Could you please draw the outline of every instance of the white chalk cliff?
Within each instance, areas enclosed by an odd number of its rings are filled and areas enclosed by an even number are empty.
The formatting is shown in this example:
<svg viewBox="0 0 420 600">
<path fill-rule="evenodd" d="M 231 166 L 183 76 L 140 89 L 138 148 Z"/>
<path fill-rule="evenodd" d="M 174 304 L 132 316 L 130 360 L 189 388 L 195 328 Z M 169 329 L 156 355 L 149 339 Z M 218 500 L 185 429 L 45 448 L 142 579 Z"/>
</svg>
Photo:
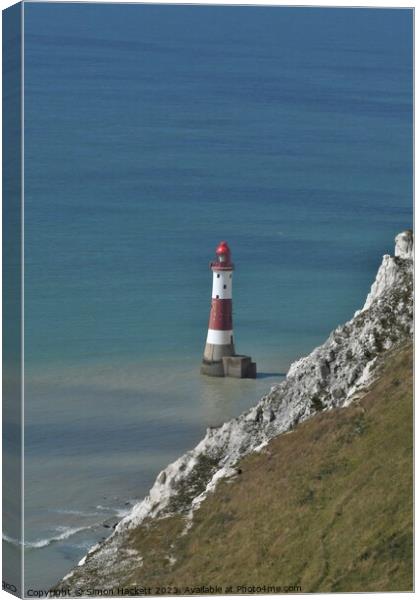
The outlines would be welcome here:
<svg viewBox="0 0 420 600">
<path fill-rule="evenodd" d="M 401 269 L 400 259 L 413 261 L 413 235 L 411 231 L 405 231 L 396 236 L 395 256 L 385 255 L 369 294 L 362 310 L 369 308 L 375 299 L 393 287 L 397 287 L 404 277 L 404 269 Z"/>
<path fill-rule="evenodd" d="M 219 427 L 208 429 L 205 437 L 196 447 L 165 468 L 158 476 L 148 496 L 133 508 L 132 512 L 122 520 L 108 539 L 91 550 L 61 584 L 72 588 L 96 585 L 102 587 L 118 585 L 118 574 L 127 562 L 137 559 L 124 551 L 124 541 L 131 528 L 136 527 L 146 519 L 157 518 L 179 511 L 191 518 L 195 509 L 221 478 L 235 474 L 235 463 L 246 454 L 260 449 L 272 438 L 293 428 L 319 411 L 347 405 L 362 394 L 370 382 L 376 377 L 381 358 L 385 352 L 406 342 L 413 334 L 413 239 L 411 230 L 396 236 L 395 256 L 385 255 L 364 306 L 352 319 L 332 332 L 324 344 L 315 349 L 307 356 L 292 364 L 285 379 L 274 387 L 251 409 Z"/>
</svg>

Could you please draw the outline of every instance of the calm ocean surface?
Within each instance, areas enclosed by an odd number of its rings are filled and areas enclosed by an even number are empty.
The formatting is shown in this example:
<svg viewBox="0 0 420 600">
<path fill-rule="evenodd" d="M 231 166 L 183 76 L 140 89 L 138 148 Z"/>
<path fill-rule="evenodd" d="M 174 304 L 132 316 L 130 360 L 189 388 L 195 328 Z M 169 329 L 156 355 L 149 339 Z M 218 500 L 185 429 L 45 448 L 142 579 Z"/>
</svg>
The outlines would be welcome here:
<svg viewBox="0 0 420 600">
<path fill-rule="evenodd" d="M 84 555 L 88 547 L 111 532 L 102 523 L 117 518 L 147 493 L 158 471 L 200 440 L 207 426 L 218 424 L 254 404 L 287 370 L 291 361 L 307 353 L 361 306 L 383 255 L 393 251 L 393 236 L 412 222 L 412 12 L 387 10 L 55 4 L 25 4 L 25 319 L 26 333 L 25 486 L 26 588 L 52 585 Z M 236 267 L 234 279 L 234 321 L 237 350 L 254 356 L 261 376 L 255 381 L 212 380 L 200 376 L 199 368 L 206 335 L 211 289 L 208 263 L 220 239 L 230 242 Z"/>
</svg>

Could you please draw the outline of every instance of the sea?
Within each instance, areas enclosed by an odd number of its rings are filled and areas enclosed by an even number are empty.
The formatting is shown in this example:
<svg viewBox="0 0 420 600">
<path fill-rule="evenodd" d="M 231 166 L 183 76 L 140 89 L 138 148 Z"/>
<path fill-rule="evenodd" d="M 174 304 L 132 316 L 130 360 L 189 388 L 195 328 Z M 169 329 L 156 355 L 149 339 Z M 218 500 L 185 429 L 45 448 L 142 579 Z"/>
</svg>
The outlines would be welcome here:
<svg viewBox="0 0 420 600">
<path fill-rule="evenodd" d="M 90 546 L 111 534 L 113 525 L 146 495 L 159 471 L 200 441 L 207 429 L 242 413 L 285 376 L 291 363 L 324 341 L 333 328 L 351 318 L 363 303 L 384 254 L 393 252 L 395 234 L 412 226 L 413 187 L 412 44 L 413 11 L 406 9 L 309 8 L 30 2 L 24 6 L 25 44 L 25 272 L 25 466 L 25 589 L 45 589 L 59 581 L 84 555 Z M 210 262 L 221 239 L 229 242 L 235 267 L 233 296 L 235 348 L 257 360 L 257 380 L 212 379 L 199 374 L 207 330 L 211 291 Z"/>
</svg>

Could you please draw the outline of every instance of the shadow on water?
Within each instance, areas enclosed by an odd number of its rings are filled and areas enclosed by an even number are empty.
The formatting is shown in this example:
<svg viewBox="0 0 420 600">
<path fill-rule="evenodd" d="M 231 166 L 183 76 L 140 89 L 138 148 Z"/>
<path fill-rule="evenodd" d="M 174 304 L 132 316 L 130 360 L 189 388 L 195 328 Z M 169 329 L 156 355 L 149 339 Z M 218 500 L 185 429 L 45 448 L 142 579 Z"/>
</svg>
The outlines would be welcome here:
<svg viewBox="0 0 420 600">
<path fill-rule="evenodd" d="M 272 372 L 257 372 L 257 379 L 261 379 L 277 377 L 284 378 L 286 377 L 286 373 Z"/>
</svg>

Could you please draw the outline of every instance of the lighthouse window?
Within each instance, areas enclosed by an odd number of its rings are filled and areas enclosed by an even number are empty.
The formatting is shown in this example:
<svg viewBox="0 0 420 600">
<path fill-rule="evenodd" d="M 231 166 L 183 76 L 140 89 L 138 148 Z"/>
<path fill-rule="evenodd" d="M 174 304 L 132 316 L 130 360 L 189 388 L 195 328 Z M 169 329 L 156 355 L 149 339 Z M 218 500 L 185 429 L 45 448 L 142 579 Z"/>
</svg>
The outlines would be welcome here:
<svg viewBox="0 0 420 600">
<path fill-rule="evenodd" d="M 225 283 L 223 286 L 224 289 L 227 289 L 225 288 L 227 287 Z"/>
<path fill-rule="evenodd" d="M 232 278 L 232 274 L 230 274 L 229 276 L 230 280 Z"/>
<path fill-rule="evenodd" d="M 216 295 L 216 299 L 219 299 L 219 295 Z"/>
<path fill-rule="evenodd" d="M 217 274 L 217 278 L 221 277 L 220 276 L 220 274 Z"/>
</svg>

